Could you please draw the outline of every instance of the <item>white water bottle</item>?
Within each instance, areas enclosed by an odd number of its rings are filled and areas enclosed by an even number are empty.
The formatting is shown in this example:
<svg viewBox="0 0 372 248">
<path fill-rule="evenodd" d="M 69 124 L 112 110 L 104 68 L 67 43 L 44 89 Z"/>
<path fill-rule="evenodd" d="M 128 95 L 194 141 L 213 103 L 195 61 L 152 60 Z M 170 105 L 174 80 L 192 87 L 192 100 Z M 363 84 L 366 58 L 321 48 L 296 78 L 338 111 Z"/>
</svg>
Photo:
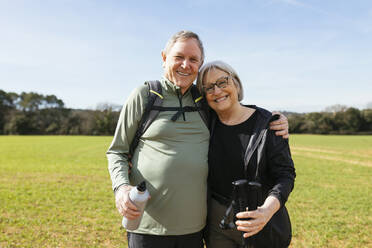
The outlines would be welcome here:
<svg viewBox="0 0 372 248">
<path fill-rule="evenodd" d="M 138 228 L 142 218 L 145 206 L 150 196 L 148 190 L 146 189 L 146 185 L 145 181 L 143 181 L 135 187 L 133 187 L 129 193 L 129 197 L 132 202 L 136 205 L 138 209 L 141 213 L 140 216 L 135 219 L 131 220 L 130 220 L 125 217 L 123 217 L 122 222 L 123 227 L 128 230 L 132 231 L 137 229 Z"/>
</svg>

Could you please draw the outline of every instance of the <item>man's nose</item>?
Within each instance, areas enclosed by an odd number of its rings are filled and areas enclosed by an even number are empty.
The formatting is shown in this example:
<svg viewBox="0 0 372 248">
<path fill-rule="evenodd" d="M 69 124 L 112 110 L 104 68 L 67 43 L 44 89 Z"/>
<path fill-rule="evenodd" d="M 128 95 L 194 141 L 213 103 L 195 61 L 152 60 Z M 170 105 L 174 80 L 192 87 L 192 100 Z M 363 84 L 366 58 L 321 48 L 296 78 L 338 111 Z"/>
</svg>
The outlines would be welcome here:
<svg viewBox="0 0 372 248">
<path fill-rule="evenodd" d="M 183 59 L 182 66 L 183 68 L 187 68 L 189 66 L 189 62 L 186 58 L 184 61 Z"/>
</svg>

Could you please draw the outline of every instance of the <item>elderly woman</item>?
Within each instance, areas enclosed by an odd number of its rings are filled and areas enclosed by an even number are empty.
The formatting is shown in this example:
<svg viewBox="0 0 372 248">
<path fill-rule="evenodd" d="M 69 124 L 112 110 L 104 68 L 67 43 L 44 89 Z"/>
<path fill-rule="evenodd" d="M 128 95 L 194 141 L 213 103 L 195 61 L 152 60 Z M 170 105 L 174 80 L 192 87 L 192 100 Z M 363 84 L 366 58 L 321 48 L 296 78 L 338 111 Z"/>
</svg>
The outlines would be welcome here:
<svg viewBox="0 0 372 248">
<path fill-rule="evenodd" d="M 208 158 L 209 168 L 209 177 L 208 181 L 211 194 L 209 204 L 206 242 L 208 248 L 222 248 L 237 247 L 242 244 L 242 236 L 250 240 L 248 247 L 287 247 L 291 240 L 291 224 L 285 203 L 294 185 L 295 171 L 289 148 L 288 141 L 280 136 L 275 136 L 274 131 L 267 129 L 272 116 L 271 112 L 255 106 L 246 106 L 239 103 L 243 98 L 243 90 L 241 81 L 233 68 L 224 62 L 216 61 L 204 65 L 200 70 L 197 83 L 199 90 L 204 94 L 212 113 L 211 135 Z M 233 230 L 224 230 L 220 228 L 220 223 L 227 211 L 232 198 L 232 182 L 240 179 L 258 182 L 261 186 L 260 196 L 263 202 L 259 202 L 257 210 L 240 212 L 236 216 L 237 220 Z"/>
</svg>

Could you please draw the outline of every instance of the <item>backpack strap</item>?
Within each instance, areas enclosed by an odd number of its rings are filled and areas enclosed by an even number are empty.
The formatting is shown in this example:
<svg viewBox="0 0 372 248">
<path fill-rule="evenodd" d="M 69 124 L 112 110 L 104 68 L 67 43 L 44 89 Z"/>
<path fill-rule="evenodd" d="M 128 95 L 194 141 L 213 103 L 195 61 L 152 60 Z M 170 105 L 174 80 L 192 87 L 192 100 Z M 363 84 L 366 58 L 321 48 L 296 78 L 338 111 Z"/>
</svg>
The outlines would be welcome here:
<svg viewBox="0 0 372 248">
<path fill-rule="evenodd" d="M 203 121 L 207 127 L 208 128 L 209 127 L 209 123 L 208 108 L 204 98 L 200 93 L 196 85 L 192 84 L 190 89 L 193 101 L 194 101 L 194 106 L 182 106 L 182 102 L 180 100 L 180 107 L 156 107 L 161 111 L 176 111 L 176 113 L 172 116 L 171 121 L 176 121 L 182 114 L 185 120 L 184 112 L 193 112 L 198 111 Z"/>
<path fill-rule="evenodd" d="M 140 139 L 145 132 L 158 115 L 160 111 L 177 111 L 170 120 L 176 121 L 180 115 L 186 112 L 193 112 L 198 111 L 203 121 L 208 128 L 209 126 L 209 122 L 208 108 L 204 98 L 202 97 L 194 83 L 191 87 L 191 91 L 192 97 L 194 101 L 195 106 L 175 107 L 162 107 L 163 100 L 162 89 L 160 81 L 146 81 L 149 89 L 148 96 L 148 101 L 136 132 L 132 142 L 129 149 L 129 157 L 131 158 L 134 153 L 134 151 L 138 145 Z"/>
<path fill-rule="evenodd" d="M 168 107 L 164 107 L 160 105 L 154 105 L 152 106 L 152 110 L 163 111 L 175 111 L 176 113 L 172 116 L 171 121 L 176 121 L 180 116 L 186 112 L 193 112 L 198 111 L 201 117 L 201 118 L 207 127 L 209 127 L 209 122 L 208 107 L 206 103 L 205 102 L 204 98 L 199 92 L 196 86 L 193 84 L 191 87 L 191 92 L 194 103 L 194 106 L 190 106 Z"/>
<path fill-rule="evenodd" d="M 157 81 L 150 81 L 146 82 L 148 86 L 149 89 L 148 94 L 148 101 L 145 107 L 145 109 L 140 121 L 132 143 L 130 144 L 129 153 L 130 158 L 132 157 L 137 146 L 138 146 L 139 140 L 148 128 L 150 125 L 155 119 L 159 113 L 160 110 L 159 110 L 153 107 L 157 106 L 161 106 L 163 102 L 162 90 L 160 81 L 155 80 Z"/>
<path fill-rule="evenodd" d="M 201 118 L 207 127 L 209 128 L 209 113 L 207 103 L 205 102 L 205 98 L 202 96 L 197 88 L 197 86 L 193 84 L 191 87 L 191 91 L 192 97 L 194 101 L 195 106 L 197 107 L 197 111 L 198 111 L 201 117 Z"/>
<path fill-rule="evenodd" d="M 196 106 L 192 106 L 176 107 L 169 107 L 157 106 L 153 106 L 152 109 L 160 111 L 173 111 L 177 112 L 171 117 L 171 119 L 173 122 L 177 120 L 179 117 L 180 116 L 186 112 L 194 112 L 198 111 L 198 108 Z"/>
</svg>

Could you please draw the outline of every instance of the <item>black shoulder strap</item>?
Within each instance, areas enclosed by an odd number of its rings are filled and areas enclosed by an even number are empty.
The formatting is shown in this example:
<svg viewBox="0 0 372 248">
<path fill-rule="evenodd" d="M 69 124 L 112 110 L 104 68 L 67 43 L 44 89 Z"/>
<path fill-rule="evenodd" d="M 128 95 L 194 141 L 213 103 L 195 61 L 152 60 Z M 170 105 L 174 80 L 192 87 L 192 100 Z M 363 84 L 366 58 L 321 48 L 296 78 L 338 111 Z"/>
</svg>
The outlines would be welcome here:
<svg viewBox="0 0 372 248">
<path fill-rule="evenodd" d="M 158 105 L 156 105 L 152 106 L 152 110 L 163 111 L 175 111 L 176 113 L 172 116 L 171 121 L 175 121 L 182 115 L 186 112 L 193 112 L 198 111 L 201 118 L 207 127 L 209 128 L 209 112 L 208 107 L 203 96 L 201 95 L 200 94 L 196 86 L 192 85 L 190 90 L 191 92 L 192 98 L 194 102 L 194 106 L 182 106 L 172 107 L 165 107 Z"/>
<path fill-rule="evenodd" d="M 140 137 L 143 135 L 150 125 L 155 119 L 159 113 L 159 110 L 153 108 L 153 106 L 161 106 L 163 101 L 162 91 L 161 84 L 159 81 L 148 81 L 147 84 L 149 89 L 148 94 L 148 101 L 136 132 L 133 140 L 131 144 L 129 149 L 129 153 L 130 157 L 134 154 L 134 151 L 138 145 Z"/>
<path fill-rule="evenodd" d="M 207 105 L 204 98 L 199 92 L 196 86 L 193 84 L 191 88 L 191 93 L 196 107 L 185 106 L 187 107 L 162 107 L 163 100 L 161 84 L 159 81 L 148 81 L 147 84 L 149 88 L 148 97 L 148 101 L 143 114 L 139 123 L 139 125 L 129 149 L 129 156 L 131 157 L 134 153 L 134 151 L 138 145 L 139 141 L 141 137 L 156 118 L 160 111 L 177 111 L 171 120 L 175 122 L 181 113 L 188 112 L 198 111 L 205 125 L 209 128 L 209 113 Z"/>
<path fill-rule="evenodd" d="M 258 120 L 254 127 L 254 133 L 251 137 L 247 146 L 244 158 L 244 167 L 245 177 L 248 178 L 248 168 L 249 162 L 253 154 L 256 150 L 261 142 L 265 142 L 268 129 L 269 129 L 269 123 L 280 118 L 280 115 L 276 114 L 272 116 L 271 117 L 271 113 L 265 110 L 260 108 L 256 108 L 256 111 L 260 111 L 258 112 L 263 116 L 262 118 L 258 118 Z M 255 178 L 256 181 L 260 181 L 259 174 L 259 161 L 257 161 L 257 164 Z M 258 154 L 257 159 L 261 158 L 260 157 L 259 155 L 262 151 L 262 149 L 258 149 Z"/>
<path fill-rule="evenodd" d="M 193 84 L 191 87 L 191 91 L 192 97 L 199 113 L 201 117 L 201 118 L 207 127 L 209 128 L 209 114 L 208 107 L 205 101 L 205 98 L 202 96 L 197 88 L 197 86 Z"/>
</svg>

